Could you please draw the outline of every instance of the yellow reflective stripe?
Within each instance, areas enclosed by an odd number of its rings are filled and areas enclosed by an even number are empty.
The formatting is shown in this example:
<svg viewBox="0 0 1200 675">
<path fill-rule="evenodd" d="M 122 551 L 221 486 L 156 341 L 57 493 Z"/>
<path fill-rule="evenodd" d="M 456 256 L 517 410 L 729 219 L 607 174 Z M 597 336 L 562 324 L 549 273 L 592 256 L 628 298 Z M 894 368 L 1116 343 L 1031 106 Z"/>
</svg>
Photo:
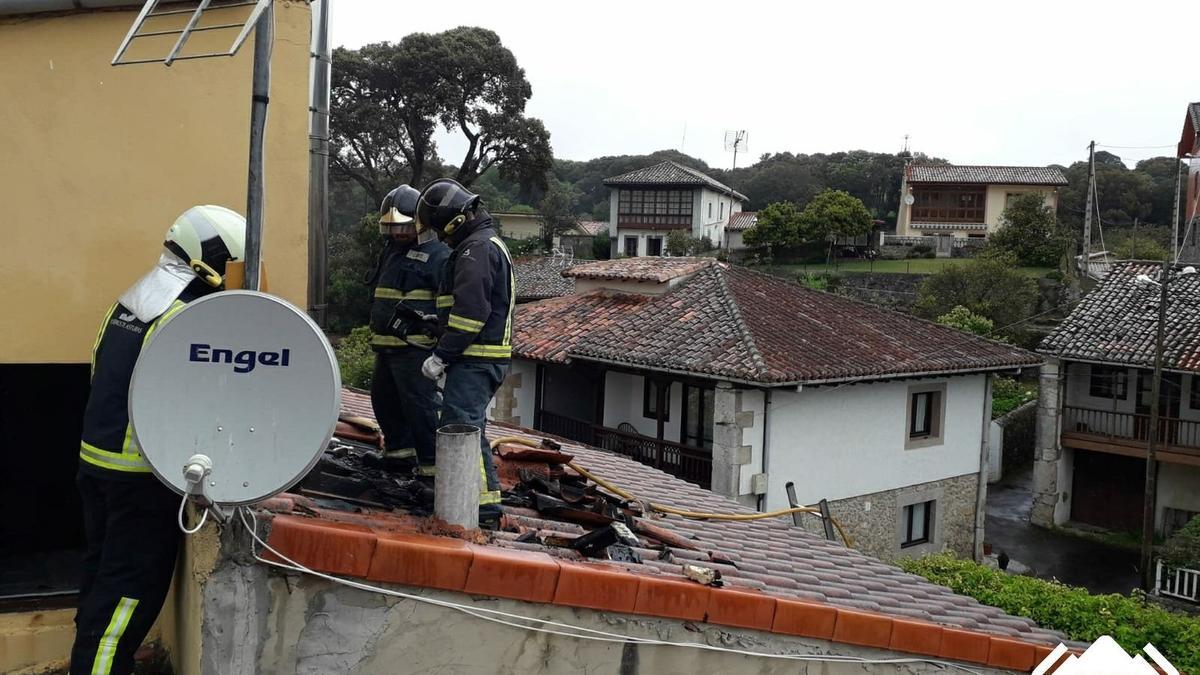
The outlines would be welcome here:
<svg viewBox="0 0 1200 675">
<path fill-rule="evenodd" d="M 501 502 L 500 491 L 488 490 L 488 485 L 485 465 L 482 452 L 479 457 L 480 481 L 480 487 L 479 502 L 480 506 L 498 504 Z"/>
<path fill-rule="evenodd" d="M 147 473 L 151 471 L 149 465 L 141 455 L 136 453 L 113 452 L 100 449 L 86 442 L 81 441 L 80 458 L 94 465 L 111 470 L 138 473 Z M 127 428 L 127 439 L 130 434 Z"/>
<path fill-rule="evenodd" d="M 466 356 L 473 356 L 489 358 L 511 358 L 512 348 L 510 345 L 495 345 L 473 344 L 466 348 L 462 353 Z"/>
<path fill-rule="evenodd" d="M 404 300 L 434 300 L 435 296 L 434 291 L 429 289 L 417 289 L 405 292 L 392 288 L 379 287 L 375 289 L 374 298 L 379 299 Z"/>
<path fill-rule="evenodd" d="M 103 336 L 108 326 L 112 316 L 118 304 L 114 303 L 109 309 L 104 318 L 96 337 L 92 351 L 91 362 L 91 372 L 94 376 L 96 354 Z"/>
<path fill-rule="evenodd" d="M 436 465 L 420 465 L 417 470 L 417 475 L 431 477 L 436 475 Z"/>
<path fill-rule="evenodd" d="M 131 619 L 132 615 L 138 604 L 138 599 L 122 597 L 114 611 L 109 623 L 99 643 L 91 671 L 92 675 L 110 675 L 117 646 Z"/>
<path fill-rule="evenodd" d="M 510 298 L 504 334 L 502 342 L 503 345 L 511 345 L 511 338 L 513 319 L 515 308 L 516 282 L 515 275 L 515 267 L 511 255 L 502 240 L 497 237 L 492 237 L 491 241 L 497 245 L 503 253 L 509 264 L 510 268 L 510 287 L 509 292 Z"/>
<path fill-rule="evenodd" d="M 143 345 L 159 327 L 164 324 L 176 314 L 187 306 L 180 300 L 175 300 L 170 308 L 166 311 L 150 325 L 143 339 Z"/>
<path fill-rule="evenodd" d="M 485 322 L 467 318 L 451 313 L 448 318 L 447 325 L 451 328 L 465 332 L 476 333 L 482 330 Z"/>
<path fill-rule="evenodd" d="M 401 448 L 394 450 L 389 450 L 385 451 L 384 456 L 390 459 L 403 459 L 416 457 L 416 452 L 415 448 L 408 447 L 410 448 Z"/>
<path fill-rule="evenodd" d="M 438 295 L 436 298 L 436 308 L 447 308 L 453 306 L 454 299 L 453 295 Z"/>
</svg>

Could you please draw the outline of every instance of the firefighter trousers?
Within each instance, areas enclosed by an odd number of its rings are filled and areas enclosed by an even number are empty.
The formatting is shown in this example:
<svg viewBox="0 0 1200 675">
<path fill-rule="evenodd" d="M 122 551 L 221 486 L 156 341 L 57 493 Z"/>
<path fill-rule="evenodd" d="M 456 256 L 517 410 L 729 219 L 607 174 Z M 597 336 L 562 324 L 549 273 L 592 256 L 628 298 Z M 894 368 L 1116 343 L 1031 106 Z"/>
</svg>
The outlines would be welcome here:
<svg viewBox="0 0 1200 675">
<path fill-rule="evenodd" d="M 423 376 L 420 368 L 430 352 L 413 348 L 405 348 L 377 353 L 371 391 L 372 406 L 384 437 L 385 449 L 392 458 L 412 457 L 413 465 L 433 465 L 435 461 L 435 450 L 439 403 L 436 383 Z"/>
<path fill-rule="evenodd" d="M 177 524 L 177 511 L 181 498 L 151 475 L 121 476 L 108 479 L 82 469 L 76 480 L 83 504 L 86 546 L 76 619 L 76 635 L 71 655 L 70 675 L 124 675 L 132 672 L 136 652 L 158 615 L 167 594 L 174 573 L 181 534 Z"/>
<path fill-rule="evenodd" d="M 449 364 L 446 372 L 440 425 L 465 424 L 479 428 L 481 433 L 481 455 L 482 469 L 480 498 L 481 512 L 492 511 L 499 512 L 500 490 L 498 478 L 489 443 L 485 435 L 487 406 L 502 382 L 509 368 L 509 362 L 496 363 L 473 361 L 462 361 Z"/>
</svg>

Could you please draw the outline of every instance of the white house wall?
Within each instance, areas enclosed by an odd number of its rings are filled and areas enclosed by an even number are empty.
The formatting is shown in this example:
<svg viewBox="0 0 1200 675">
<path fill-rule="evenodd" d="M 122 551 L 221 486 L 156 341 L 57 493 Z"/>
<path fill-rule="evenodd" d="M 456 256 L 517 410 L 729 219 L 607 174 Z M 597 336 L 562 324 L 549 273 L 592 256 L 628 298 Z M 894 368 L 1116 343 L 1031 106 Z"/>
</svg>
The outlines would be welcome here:
<svg viewBox="0 0 1200 675">
<path fill-rule="evenodd" d="M 653 418 L 648 418 L 643 415 L 644 378 L 640 375 L 610 371 L 606 375 L 603 426 L 616 429 L 621 423 L 629 423 L 642 435 L 657 438 L 657 421 Z M 682 414 L 682 385 L 676 381 L 670 388 L 669 420 L 664 423 L 664 439 L 679 443 Z"/>
<path fill-rule="evenodd" d="M 752 415 L 752 424 L 742 428 L 742 445 L 751 447 L 751 458 L 749 466 L 743 465 L 739 478 L 739 495 L 747 495 L 754 494 L 751 483 L 753 475 L 763 472 L 763 451 L 765 412 L 766 407 L 764 391 L 756 389 L 748 389 L 741 392 L 740 414 Z"/>
<path fill-rule="evenodd" d="M 1200 513 L 1200 467 L 1160 462 L 1158 480 L 1158 497 L 1156 519 L 1156 528 L 1162 528 L 1164 509 L 1170 508 Z"/>
<path fill-rule="evenodd" d="M 946 379 L 944 442 L 940 445 L 906 450 L 908 394 L 910 386 L 936 384 L 938 380 L 919 380 L 837 387 L 809 387 L 800 392 L 776 390 L 772 395 L 768 466 L 769 480 L 768 509 L 787 507 L 786 482 L 794 482 L 799 503 L 812 504 L 823 498 L 834 500 L 910 486 L 978 472 L 985 391 L 983 374 Z"/>
<path fill-rule="evenodd" d="M 1137 400 L 1138 370 L 1133 368 L 1126 369 L 1126 397 L 1117 399 L 1094 397 L 1090 395 L 1090 385 L 1092 364 L 1082 363 L 1071 363 L 1067 365 L 1066 388 L 1064 404 L 1068 406 L 1123 413 L 1135 413 Z M 1179 419 L 1194 421 L 1200 421 L 1200 408 L 1193 408 L 1190 404 L 1191 381 L 1194 375 L 1183 374 L 1180 383 L 1180 406 Z"/>
</svg>

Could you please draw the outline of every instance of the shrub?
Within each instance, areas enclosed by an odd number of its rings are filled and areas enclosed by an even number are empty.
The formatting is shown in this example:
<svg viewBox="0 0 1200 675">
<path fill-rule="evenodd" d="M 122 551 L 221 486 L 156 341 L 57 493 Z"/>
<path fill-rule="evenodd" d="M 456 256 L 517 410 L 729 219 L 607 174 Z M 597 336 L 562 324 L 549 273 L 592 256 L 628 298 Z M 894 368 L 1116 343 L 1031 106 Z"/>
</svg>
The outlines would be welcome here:
<svg viewBox="0 0 1200 675">
<path fill-rule="evenodd" d="M 1174 533 L 1166 542 L 1162 551 L 1164 562 L 1174 567 L 1184 567 L 1194 569 L 1200 568 L 1200 517 L 1193 517 L 1185 526 Z"/>
<path fill-rule="evenodd" d="M 1010 255 L 983 255 L 970 264 L 951 263 L 927 278 L 919 289 L 914 311 L 918 316 L 933 320 L 952 311 L 959 304 L 974 313 L 992 320 L 997 333 L 1017 342 L 1023 333 L 1020 324 L 1031 315 L 1038 296 L 1038 290 L 1036 282 L 1017 271 L 1016 258 Z"/>
<path fill-rule="evenodd" d="M 700 252 L 705 252 L 712 251 L 715 247 L 711 237 L 707 234 L 699 239 L 697 250 Z"/>
<path fill-rule="evenodd" d="M 815 274 L 807 273 L 798 275 L 798 282 L 802 285 L 813 290 L 826 291 L 829 287 L 829 281 L 827 277 Z"/>
<path fill-rule="evenodd" d="M 696 251 L 699 245 L 699 241 L 685 230 L 673 230 L 667 235 L 666 250 L 669 255 L 676 256 L 685 256 L 690 255 Z"/>
<path fill-rule="evenodd" d="M 1001 377 L 994 377 L 993 382 L 992 418 L 1002 416 L 1031 400 L 1035 399 L 1039 393 L 1036 385 L 1026 384 L 1014 379 Z"/>
<path fill-rule="evenodd" d="M 374 366 L 375 355 L 370 346 L 372 334 L 369 328 L 365 326 L 360 326 L 352 330 L 350 334 L 339 341 L 335 349 L 336 356 L 341 374 L 342 384 L 365 389 L 370 388 Z"/>
<path fill-rule="evenodd" d="M 905 570 L 1014 615 L 1030 618 L 1043 627 L 1059 631 L 1074 640 L 1093 641 L 1103 635 L 1110 635 L 1128 652 L 1139 650 L 1148 642 L 1153 644 L 1181 671 L 1196 672 L 1200 667 L 1200 618 L 1173 613 L 1136 597 L 1118 595 L 1092 595 L 1086 589 L 1066 586 L 1060 583 L 1005 573 L 945 553 L 916 559 L 903 559 L 897 562 Z"/>
<path fill-rule="evenodd" d="M 611 242 L 607 229 L 593 236 L 592 241 L 592 257 L 597 260 L 608 260 L 611 255 Z"/>
<path fill-rule="evenodd" d="M 992 333 L 994 325 L 990 319 L 972 312 L 968 308 L 957 304 L 951 311 L 938 317 L 937 322 L 943 325 L 967 332 L 986 337 Z"/>
<path fill-rule="evenodd" d="M 907 253 L 907 258 L 933 258 L 936 254 L 934 250 L 930 245 L 924 244 L 918 244 L 911 247 Z"/>
</svg>

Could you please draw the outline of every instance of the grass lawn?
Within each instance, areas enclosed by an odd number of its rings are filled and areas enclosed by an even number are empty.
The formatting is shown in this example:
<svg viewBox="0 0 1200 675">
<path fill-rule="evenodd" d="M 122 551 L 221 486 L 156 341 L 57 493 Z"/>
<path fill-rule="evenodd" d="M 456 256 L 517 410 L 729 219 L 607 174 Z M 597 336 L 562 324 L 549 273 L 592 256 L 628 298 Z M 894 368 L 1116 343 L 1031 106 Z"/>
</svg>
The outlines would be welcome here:
<svg viewBox="0 0 1200 675">
<path fill-rule="evenodd" d="M 861 260 L 842 261 L 838 264 L 831 264 L 827 267 L 824 263 L 773 265 L 767 266 L 770 272 L 784 275 L 808 272 L 812 273 L 835 272 L 867 272 L 892 273 L 933 274 L 949 264 L 971 265 L 975 263 L 973 258 L 918 258 L 901 260 L 877 260 L 873 261 Z M 1038 278 L 1052 271 L 1052 268 L 1029 267 L 1020 267 L 1019 271 L 1031 277 Z"/>
</svg>

